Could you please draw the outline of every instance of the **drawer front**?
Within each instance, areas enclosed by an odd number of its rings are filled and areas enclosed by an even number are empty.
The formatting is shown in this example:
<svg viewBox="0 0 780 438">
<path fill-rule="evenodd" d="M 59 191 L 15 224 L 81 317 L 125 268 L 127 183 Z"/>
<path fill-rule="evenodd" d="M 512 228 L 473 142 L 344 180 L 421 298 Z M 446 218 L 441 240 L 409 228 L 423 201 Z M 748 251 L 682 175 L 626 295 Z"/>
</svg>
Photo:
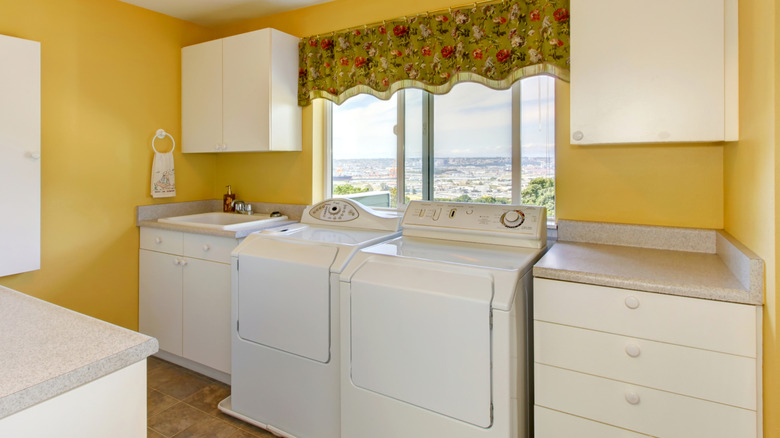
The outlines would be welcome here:
<svg viewBox="0 0 780 438">
<path fill-rule="evenodd" d="M 756 310 L 755 306 L 684 297 L 543 279 L 534 279 L 534 319 L 549 322 L 705 349 L 756 358 Z"/>
<path fill-rule="evenodd" d="M 751 358 L 640 339 L 543 322 L 534 321 L 534 350 L 536 362 L 612 379 L 754 410 L 756 409 L 756 360 Z"/>
<path fill-rule="evenodd" d="M 736 438 L 757 436 L 757 412 L 638 386 L 544 365 L 538 363 L 535 368 L 535 399 L 537 405 L 645 434 L 667 438 Z"/>
<path fill-rule="evenodd" d="M 155 251 L 168 253 L 178 255 L 182 255 L 182 232 L 145 227 L 141 227 L 140 232 L 140 248 Z"/>
<path fill-rule="evenodd" d="M 535 406 L 534 409 L 535 430 L 534 434 L 535 438 L 647 438 L 650 436 L 622 429 L 549 409 L 539 406 Z"/>
<path fill-rule="evenodd" d="M 235 238 L 231 238 L 196 234 L 183 234 L 183 254 L 189 257 L 229 264 L 232 250 L 236 247 L 238 242 Z"/>
</svg>

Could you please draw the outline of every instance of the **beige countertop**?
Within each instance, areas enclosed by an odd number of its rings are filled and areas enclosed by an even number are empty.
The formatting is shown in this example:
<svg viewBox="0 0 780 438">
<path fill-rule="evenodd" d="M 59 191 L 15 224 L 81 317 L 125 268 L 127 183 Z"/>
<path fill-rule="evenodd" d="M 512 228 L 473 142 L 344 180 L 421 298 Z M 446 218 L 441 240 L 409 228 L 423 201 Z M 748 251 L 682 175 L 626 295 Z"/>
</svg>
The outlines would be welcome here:
<svg viewBox="0 0 780 438">
<path fill-rule="evenodd" d="M 685 296 L 761 306 L 763 300 L 763 262 L 754 254 L 723 231 L 590 223 L 562 220 L 559 224 L 559 240 L 534 267 L 534 277 Z"/>
<path fill-rule="evenodd" d="M 0 286 L 0 378 L 0 419 L 133 364 L 157 352 L 159 343 L 154 338 L 98 320 L 4 287 Z"/>
</svg>

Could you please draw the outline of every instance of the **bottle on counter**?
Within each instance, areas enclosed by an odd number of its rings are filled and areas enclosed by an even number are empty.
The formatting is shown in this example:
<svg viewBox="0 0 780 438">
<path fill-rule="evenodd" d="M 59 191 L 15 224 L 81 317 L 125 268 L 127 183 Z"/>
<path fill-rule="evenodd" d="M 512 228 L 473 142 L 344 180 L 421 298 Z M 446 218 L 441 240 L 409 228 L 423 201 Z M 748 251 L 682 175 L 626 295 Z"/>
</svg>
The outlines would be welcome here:
<svg viewBox="0 0 780 438">
<path fill-rule="evenodd" d="M 227 193 L 223 197 L 223 212 L 234 212 L 233 202 L 235 201 L 236 195 L 231 192 L 231 186 L 229 185 L 225 187 L 227 187 Z"/>
</svg>

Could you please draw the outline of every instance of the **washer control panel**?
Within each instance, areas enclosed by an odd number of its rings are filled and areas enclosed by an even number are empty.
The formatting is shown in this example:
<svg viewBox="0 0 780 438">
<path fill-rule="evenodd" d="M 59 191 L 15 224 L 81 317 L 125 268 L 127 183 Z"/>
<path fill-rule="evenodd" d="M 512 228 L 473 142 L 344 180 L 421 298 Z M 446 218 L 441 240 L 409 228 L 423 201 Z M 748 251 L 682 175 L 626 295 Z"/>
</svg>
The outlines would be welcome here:
<svg viewBox="0 0 780 438">
<path fill-rule="evenodd" d="M 345 222 L 354 220 L 359 217 L 359 212 L 353 205 L 345 201 L 336 199 L 331 199 L 318 204 L 312 207 L 309 211 L 309 215 L 319 220 L 330 222 Z"/>
<path fill-rule="evenodd" d="M 546 241 L 546 232 L 547 220 L 545 207 L 518 205 L 484 204 L 446 202 L 412 201 L 408 206 L 402 222 L 403 234 L 407 235 L 479 242 L 486 242 L 516 246 L 537 246 L 537 242 Z M 518 241 L 531 241 L 524 243 Z"/>
</svg>

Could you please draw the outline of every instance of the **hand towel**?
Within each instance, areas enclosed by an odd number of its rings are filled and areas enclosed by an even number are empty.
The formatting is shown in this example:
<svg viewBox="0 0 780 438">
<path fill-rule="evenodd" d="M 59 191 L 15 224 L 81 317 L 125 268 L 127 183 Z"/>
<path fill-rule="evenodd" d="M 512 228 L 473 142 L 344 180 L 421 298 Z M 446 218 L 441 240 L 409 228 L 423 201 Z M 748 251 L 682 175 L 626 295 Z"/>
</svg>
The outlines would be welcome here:
<svg viewBox="0 0 780 438">
<path fill-rule="evenodd" d="M 152 168 L 151 181 L 151 194 L 153 198 L 172 197 L 176 195 L 174 161 L 172 151 L 165 153 L 160 153 L 155 151 Z"/>
</svg>

